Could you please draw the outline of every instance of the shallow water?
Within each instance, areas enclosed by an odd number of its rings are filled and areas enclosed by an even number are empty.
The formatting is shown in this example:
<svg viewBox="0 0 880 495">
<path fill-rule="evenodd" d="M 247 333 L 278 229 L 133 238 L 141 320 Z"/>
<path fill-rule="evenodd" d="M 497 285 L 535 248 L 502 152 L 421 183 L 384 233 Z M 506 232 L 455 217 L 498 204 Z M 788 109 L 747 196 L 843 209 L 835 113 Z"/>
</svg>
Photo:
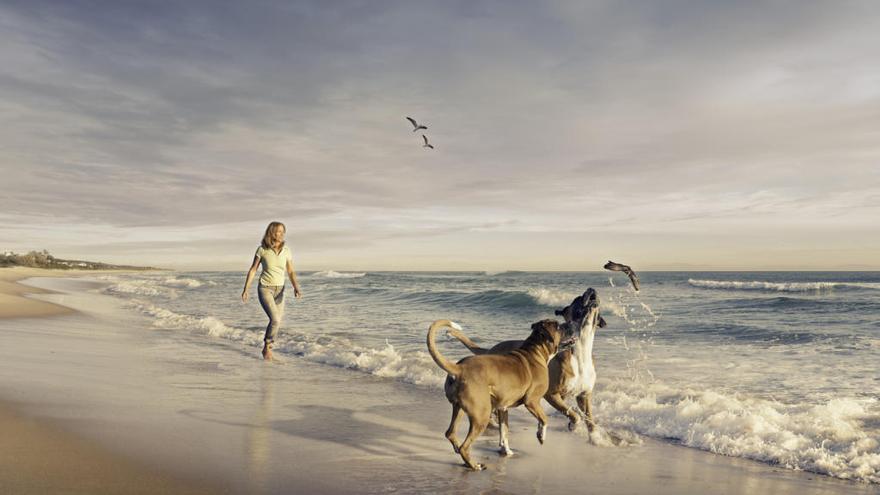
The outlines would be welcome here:
<svg viewBox="0 0 880 495">
<path fill-rule="evenodd" d="M 351 369 L 422 388 L 440 388 L 444 375 L 425 352 L 425 333 L 431 321 L 445 317 L 461 324 L 473 339 L 484 344 L 527 336 L 530 323 L 548 317 L 590 286 L 598 290 L 607 327 L 598 332 L 594 352 L 599 379 L 594 397 L 597 418 L 604 425 L 715 452 L 851 479 L 880 483 L 880 372 L 880 272 L 647 272 L 641 274 L 641 292 L 636 294 L 623 274 L 607 272 L 580 273 L 476 272 L 422 273 L 404 272 L 339 273 L 330 271 L 300 274 L 305 298 L 295 301 L 288 286 L 285 321 L 275 347 L 280 354 Z M 245 274 L 234 272 L 162 273 L 104 276 L 110 285 L 105 291 L 124 300 L 127 306 L 150 317 L 154 326 L 184 335 L 208 335 L 207 345 L 237 345 L 258 352 L 266 322 L 253 287 L 251 301 L 245 305 L 238 299 Z M 440 350 L 453 359 L 468 355 L 459 343 L 441 338 Z"/>
</svg>

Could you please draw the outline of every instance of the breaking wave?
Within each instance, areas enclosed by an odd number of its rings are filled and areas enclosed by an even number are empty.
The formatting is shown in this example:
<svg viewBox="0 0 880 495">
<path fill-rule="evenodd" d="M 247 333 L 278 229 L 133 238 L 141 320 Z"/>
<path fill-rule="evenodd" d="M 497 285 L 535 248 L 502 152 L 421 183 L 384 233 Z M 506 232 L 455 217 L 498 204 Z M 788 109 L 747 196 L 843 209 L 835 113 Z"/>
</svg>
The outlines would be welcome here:
<svg viewBox="0 0 880 495">
<path fill-rule="evenodd" d="M 661 384 L 648 385 L 620 382 L 601 388 L 595 398 L 599 421 L 605 420 L 615 427 L 630 429 L 644 435 L 664 439 L 672 439 L 684 445 L 720 454 L 762 461 L 792 469 L 809 471 L 846 479 L 880 483 L 880 443 L 864 427 L 865 422 L 877 417 L 877 399 L 839 398 L 820 404 L 787 404 L 755 398 L 728 395 L 713 391 L 677 390 Z"/>
<path fill-rule="evenodd" d="M 363 272 L 338 272 L 331 270 L 327 270 L 325 271 L 316 272 L 310 275 L 317 277 L 330 278 L 359 278 L 363 277 L 367 274 Z"/>
<path fill-rule="evenodd" d="M 689 279 L 688 283 L 692 286 L 701 288 L 725 290 L 754 290 L 788 292 L 808 292 L 832 290 L 837 288 L 866 289 L 880 290 L 880 283 L 834 282 L 786 282 L 748 281 L 729 281 L 707 280 Z"/>
<path fill-rule="evenodd" d="M 360 346 L 343 337 L 323 335 L 315 335 L 285 330 L 275 341 L 274 350 L 283 354 L 300 356 L 310 361 L 359 371 L 377 376 L 395 379 L 417 385 L 442 386 L 446 375 L 435 364 L 427 352 L 418 351 L 412 352 L 399 351 L 389 343 L 377 349 Z M 152 317 L 153 326 L 158 328 L 191 331 L 215 338 L 237 342 L 250 347 L 259 348 L 263 345 L 264 328 L 248 330 L 229 325 L 212 316 L 200 317 L 178 313 L 143 301 L 131 300 L 131 305 L 145 315 Z"/>
</svg>

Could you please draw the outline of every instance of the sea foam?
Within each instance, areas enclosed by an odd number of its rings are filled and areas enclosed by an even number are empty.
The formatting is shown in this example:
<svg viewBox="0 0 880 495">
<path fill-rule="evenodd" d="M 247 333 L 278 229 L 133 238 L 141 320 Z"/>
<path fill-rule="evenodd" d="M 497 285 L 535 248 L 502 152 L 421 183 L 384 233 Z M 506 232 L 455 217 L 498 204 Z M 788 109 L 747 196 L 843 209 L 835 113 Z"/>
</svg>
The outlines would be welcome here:
<svg viewBox="0 0 880 495">
<path fill-rule="evenodd" d="M 787 292 L 805 292 L 831 290 L 837 288 L 854 288 L 880 290 L 880 283 L 836 282 L 787 282 L 747 281 L 729 281 L 709 280 L 689 279 L 688 283 L 695 287 L 713 289 L 740 290 L 757 290 Z"/>
<path fill-rule="evenodd" d="M 544 306 L 557 307 L 561 308 L 566 306 L 572 302 L 572 300 L 581 294 L 542 288 L 533 288 L 527 290 L 527 294 L 537 303 Z"/>
<path fill-rule="evenodd" d="M 598 420 L 607 422 L 615 427 L 629 429 L 648 436 L 675 440 L 684 445 L 726 455 L 748 458 L 780 465 L 790 469 L 805 470 L 841 478 L 880 483 L 880 450 L 877 439 L 865 432 L 863 421 L 877 414 L 877 400 L 845 398 L 831 400 L 823 404 L 786 404 L 755 398 L 728 395 L 710 390 L 677 390 L 659 383 L 649 384 L 618 381 L 598 387 L 595 397 Z"/>
<path fill-rule="evenodd" d="M 338 272 L 331 270 L 325 270 L 327 271 L 314 272 L 311 276 L 327 278 L 358 278 L 363 277 L 367 274 L 363 272 Z"/>
<path fill-rule="evenodd" d="M 445 376 L 426 352 L 401 352 L 388 342 L 383 348 L 374 349 L 353 344 L 349 339 L 331 336 L 306 334 L 285 329 L 276 339 L 274 346 L 276 352 L 301 356 L 310 361 L 356 370 L 377 376 L 395 379 L 417 385 L 442 386 Z M 131 300 L 130 304 L 142 313 L 153 318 L 153 326 L 158 328 L 183 330 L 232 341 L 253 347 L 262 347 L 264 334 L 262 330 L 246 330 L 229 325 L 214 317 L 199 317 L 178 313 L 144 301 Z"/>
</svg>

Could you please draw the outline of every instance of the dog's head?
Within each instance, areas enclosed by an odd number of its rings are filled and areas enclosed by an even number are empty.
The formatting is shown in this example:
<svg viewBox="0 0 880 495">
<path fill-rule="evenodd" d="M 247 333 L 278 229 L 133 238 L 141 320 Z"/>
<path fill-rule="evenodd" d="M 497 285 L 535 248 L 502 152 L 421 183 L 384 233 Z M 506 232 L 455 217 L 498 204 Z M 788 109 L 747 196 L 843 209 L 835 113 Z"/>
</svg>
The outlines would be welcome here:
<svg viewBox="0 0 880 495">
<path fill-rule="evenodd" d="M 576 338 L 573 330 L 570 325 L 563 324 L 561 325 L 555 320 L 551 319 L 547 319 L 532 324 L 531 329 L 531 333 L 526 342 L 545 347 L 550 355 L 554 355 L 559 351 L 572 345 Z"/>
<path fill-rule="evenodd" d="M 556 310 L 554 314 L 562 316 L 565 320 L 565 325 L 570 326 L 577 340 L 581 333 L 584 329 L 592 330 L 594 328 L 604 328 L 607 324 L 599 312 L 599 299 L 597 293 L 593 288 L 589 288 L 581 295 L 576 297 L 571 304 L 560 310 Z"/>
</svg>

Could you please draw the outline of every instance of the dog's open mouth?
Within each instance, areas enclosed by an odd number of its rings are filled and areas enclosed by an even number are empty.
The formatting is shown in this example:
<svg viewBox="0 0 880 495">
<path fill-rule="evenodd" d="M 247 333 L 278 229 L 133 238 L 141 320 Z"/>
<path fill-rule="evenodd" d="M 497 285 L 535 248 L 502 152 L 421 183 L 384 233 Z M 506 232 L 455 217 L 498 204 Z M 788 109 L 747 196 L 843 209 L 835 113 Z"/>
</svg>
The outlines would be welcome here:
<svg viewBox="0 0 880 495">
<path fill-rule="evenodd" d="M 559 345 L 559 350 L 565 350 L 572 347 L 575 343 L 577 339 L 576 335 L 571 335 L 571 336 L 567 338 L 562 340 Z"/>
</svg>

